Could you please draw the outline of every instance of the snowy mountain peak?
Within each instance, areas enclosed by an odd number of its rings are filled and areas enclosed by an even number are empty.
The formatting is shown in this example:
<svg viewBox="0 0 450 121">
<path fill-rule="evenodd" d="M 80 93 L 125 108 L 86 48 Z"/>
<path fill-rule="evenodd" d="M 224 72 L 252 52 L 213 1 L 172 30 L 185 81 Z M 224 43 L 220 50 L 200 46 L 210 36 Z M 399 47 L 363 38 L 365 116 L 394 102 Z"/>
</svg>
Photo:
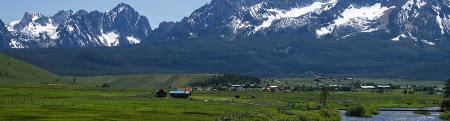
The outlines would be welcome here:
<svg viewBox="0 0 450 121">
<path fill-rule="evenodd" d="M 126 11 L 130 9 L 131 11 L 135 11 L 134 10 L 130 5 L 123 3 L 121 3 L 117 5 L 112 11 L 119 12 L 119 13 L 125 10 Z"/>
<path fill-rule="evenodd" d="M 65 21 L 71 16 L 73 15 L 73 11 L 71 10 L 67 11 L 60 11 L 52 17 L 53 21 L 58 24 L 61 24 Z"/>
<path fill-rule="evenodd" d="M 151 41 L 166 40 L 181 40 L 206 37 L 215 37 L 219 39 L 230 40 L 248 39 L 273 36 L 290 35 L 301 35 L 305 38 L 310 38 L 318 40 L 327 39 L 335 40 L 346 39 L 354 39 L 358 37 L 376 38 L 382 40 L 389 40 L 389 42 L 406 43 L 417 46 L 436 46 L 450 38 L 450 1 L 445 0 L 339 0 L 212 0 L 178 22 L 162 22 L 159 27 L 153 31 L 147 18 L 141 15 L 129 5 L 124 3 L 119 4 L 112 9 L 106 12 L 80 10 L 75 13 L 71 11 L 61 11 L 49 18 L 38 13 L 26 13 L 22 19 L 8 24 L 7 29 L 12 32 L 18 43 L 28 47 L 84 47 L 117 46 L 141 43 L 147 40 Z"/>
<path fill-rule="evenodd" d="M 114 8 L 111 10 L 107 11 L 108 14 L 113 16 L 117 16 L 117 14 L 126 13 L 126 14 L 131 13 L 137 13 L 134 9 L 134 8 L 129 5 L 124 3 L 121 3 L 119 4 Z"/>
<path fill-rule="evenodd" d="M 23 21 L 28 21 L 33 22 L 42 17 L 43 15 L 39 13 L 35 12 L 26 12 L 23 17 L 22 20 Z"/>
<path fill-rule="evenodd" d="M 419 46 L 425 45 L 430 46 L 438 45 L 443 40 L 450 37 L 450 1 L 446 0 L 399 0 L 395 1 L 391 0 L 213 0 L 195 11 L 191 15 L 176 23 L 166 24 L 155 30 L 155 34 L 153 40 L 179 40 L 210 36 L 214 36 L 226 40 L 233 40 L 257 38 L 267 36 L 290 35 L 304 35 L 305 38 L 326 39 L 352 39 L 359 36 L 378 38 L 382 40 L 404 41 Z"/>
<path fill-rule="evenodd" d="M 61 11 L 50 17 L 44 16 L 38 13 L 31 13 L 27 12 L 21 20 L 13 21 L 6 28 L 15 36 L 9 44 L 11 48 L 49 48 L 56 47 L 60 48 L 73 47 L 101 47 L 105 46 L 109 47 L 127 45 L 137 44 L 148 39 L 152 32 L 148 19 L 144 16 L 142 16 L 127 4 L 122 3 L 107 12 L 102 12 L 96 11 L 88 12 L 84 10 L 80 10 L 75 13 L 71 10 L 65 11 Z"/>
<path fill-rule="evenodd" d="M 86 11 L 87 10 L 82 9 L 80 10 L 79 10 L 75 13 L 72 15 L 76 16 L 80 16 L 87 15 L 90 13 Z"/>
</svg>

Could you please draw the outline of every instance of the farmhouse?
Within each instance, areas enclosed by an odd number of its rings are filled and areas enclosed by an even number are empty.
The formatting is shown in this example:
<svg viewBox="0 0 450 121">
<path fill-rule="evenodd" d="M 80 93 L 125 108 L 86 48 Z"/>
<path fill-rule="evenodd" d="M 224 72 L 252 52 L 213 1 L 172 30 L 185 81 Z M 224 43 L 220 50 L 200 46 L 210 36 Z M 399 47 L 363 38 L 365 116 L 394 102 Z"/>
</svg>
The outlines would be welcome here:
<svg viewBox="0 0 450 121">
<path fill-rule="evenodd" d="M 339 85 L 334 84 L 330 84 L 329 87 L 339 87 Z"/>
<path fill-rule="evenodd" d="M 234 88 L 239 87 L 243 87 L 243 85 L 231 85 L 231 87 L 236 87 Z"/>
<path fill-rule="evenodd" d="M 389 85 L 377 85 L 377 88 L 382 89 L 390 89 L 392 87 Z"/>
<path fill-rule="evenodd" d="M 161 89 L 155 93 L 155 97 L 166 97 L 167 95 L 166 91 L 163 89 Z"/>
<path fill-rule="evenodd" d="M 267 91 L 270 91 L 275 92 L 279 90 L 278 86 L 273 86 L 275 85 L 271 86 L 268 86 L 264 88 L 263 89 Z"/>
<path fill-rule="evenodd" d="M 170 91 L 169 93 L 172 98 L 188 98 L 191 94 L 191 92 L 187 91 Z"/>
<path fill-rule="evenodd" d="M 339 89 L 338 87 L 339 91 L 352 91 L 353 87 L 350 85 L 339 85 Z"/>
<path fill-rule="evenodd" d="M 377 87 L 373 86 L 361 86 L 362 89 L 375 89 Z"/>
<path fill-rule="evenodd" d="M 200 91 L 207 90 L 201 87 L 194 87 L 193 90 Z"/>
<path fill-rule="evenodd" d="M 193 92 L 193 88 L 190 88 L 186 87 L 184 88 L 177 88 L 177 91 L 184 91 Z"/>
<path fill-rule="evenodd" d="M 244 90 L 244 85 L 231 85 L 231 86 L 230 90 L 237 91 L 244 91 L 245 89 Z"/>
</svg>

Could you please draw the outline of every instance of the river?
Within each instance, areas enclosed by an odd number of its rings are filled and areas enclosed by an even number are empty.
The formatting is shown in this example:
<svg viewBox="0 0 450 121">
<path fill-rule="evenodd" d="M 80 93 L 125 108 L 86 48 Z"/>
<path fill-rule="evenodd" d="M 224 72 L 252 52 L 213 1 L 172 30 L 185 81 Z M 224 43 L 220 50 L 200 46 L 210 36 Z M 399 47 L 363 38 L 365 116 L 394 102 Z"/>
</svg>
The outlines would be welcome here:
<svg viewBox="0 0 450 121">
<path fill-rule="evenodd" d="M 444 121 L 439 118 L 439 112 L 430 112 L 433 114 L 429 115 L 424 115 L 414 114 L 413 111 L 380 111 L 380 115 L 374 115 L 370 118 L 351 117 L 344 114 L 346 112 L 344 111 L 340 111 L 342 116 L 342 121 Z"/>
</svg>

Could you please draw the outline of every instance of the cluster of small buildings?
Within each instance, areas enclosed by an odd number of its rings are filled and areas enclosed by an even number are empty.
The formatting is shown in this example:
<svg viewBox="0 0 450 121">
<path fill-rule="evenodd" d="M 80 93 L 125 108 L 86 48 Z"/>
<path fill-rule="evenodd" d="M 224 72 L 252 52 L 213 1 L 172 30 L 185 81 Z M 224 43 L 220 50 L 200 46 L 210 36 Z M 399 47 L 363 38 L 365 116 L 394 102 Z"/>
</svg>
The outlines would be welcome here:
<svg viewBox="0 0 450 121">
<path fill-rule="evenodd" d="M 332 84 L 330 85 L 329 86 L 329 87 L 335 90 L 342 91 L 351 91 L 355 88 L 351 85 L 340 85 Z"/>
<path fill-rule="evenodd" d="M 243 84 L 239 84 L 237 85 L 230 85 L 228 88 L 228 90 L 233 91 L 246 91 L 248 89 L 254 89 L 258 90 L 262 89 L 264 91 L 271 91 L 273 92 L 278 91 L 281 89 L 278 86 L 274 85 L 269 85 L 264 87 L 260 85 L 256 84 L 245 85 Z"/>
<path fill-rule="evenodd" d="M 389 85 L 382 84 L 368 83 L 362 83 L 358 80 L 359 81 L 353 81 L 353 78 L 346 78 L 338 80 L 328 77 L 319 77 L 314 80 L 316 82 L 316 86 L 304 86 L 306 85 L 300 86 L 290 86 L 286 84 L 288 86 L 282 86 L 272 85 L 266 84 L 268 85 L 263 86 L 259 84 L 232 84 L 221 86 L 211 86 L 207 88 L 202 87 L 184 88 L 177 88 L 173 90 L 167 92 L 166 90 L 162 89 L 155 93 L 155 97 L 164 97 L 169 96 L 173 98 L 189 98 L 194 90 L 201 91 L 248 91 L 250 90 L 257 91 L 284 92 L 299 91 L 316 91 L 322 89 L 324 86 L 333 90 L 346 92 L 349 91 L 353 91 L 356 89 L 368 90 L 375 89 L 381 90 L 400 89 L 419 89 L 414 86 L 396 85 L 387 84 Z M 340 83 L 342 84 L 330 84 L 324 85 L 321 80 L 332 80 L 332 83 Z M 437 88 L 433 88 L 434 92 L 442 92 Z M 346 84 L 340 82 L 347 80 Z M 350 84 L 348 81 L 351 81 Z M 424 90 L 426 89 L 421 89 Z"/>
<path fill-rule="evenodd" d="M 391 86 L 389 85 L 378 85 L 374 86 L 359 86 L 363 89 L 391 89 Z"/>
<path fill-rule="evenodd" d="M 262 86 L 258 84 L 232 84 L 230 85 L 225 86 L 211 87 L 206 88 L 200 87 L 193 87 L 194 90 L 201 91 L 246 91 L 250 89 L 254 89 L 259 88 Z"/>
<path fill-rule="evenodd" d="M 390 85 L 367 85 L 351 84 L 341 84 L 339 85 L 335 84 L 331 84 L 327 86 L 330 87 L 332 89 L 340 91 L 351 91 L 355 89 L 392 89 L 392 86 Z M 324 85 L 322 84 L 318 84 L 319 85 L 316 85 L 320 87 Z"/>
</svg>

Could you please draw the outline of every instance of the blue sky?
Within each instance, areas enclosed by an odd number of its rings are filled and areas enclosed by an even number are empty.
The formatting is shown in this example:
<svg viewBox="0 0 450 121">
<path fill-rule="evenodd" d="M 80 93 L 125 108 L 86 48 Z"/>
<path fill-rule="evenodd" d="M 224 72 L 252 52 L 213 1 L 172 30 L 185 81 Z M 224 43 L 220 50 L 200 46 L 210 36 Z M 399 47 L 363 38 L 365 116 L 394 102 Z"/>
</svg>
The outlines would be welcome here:
<svg viewBox="0 0 450 121">
<path fill-rule="evenodd" d="M 76 11 L 82 9 L 89 11 L 98 10 L 104 12 L 113 8 L 118 4 L 123 2 L 129 4 L 137 11 L 141 14 L 149 18 L 149 20 L 153 28 L 159 25 L 160 22 L 165 21 L 179 21 L 184 17 L 190 15 L 191 12 L 209 2 L 211 0 L 1 0 L 0 9 L 0 19 L 7 23 L 21 18 L 25 12 L 37 12 L 47 16 L 51 16 L 61 10 L 72 10 Z"/>
</svg>

